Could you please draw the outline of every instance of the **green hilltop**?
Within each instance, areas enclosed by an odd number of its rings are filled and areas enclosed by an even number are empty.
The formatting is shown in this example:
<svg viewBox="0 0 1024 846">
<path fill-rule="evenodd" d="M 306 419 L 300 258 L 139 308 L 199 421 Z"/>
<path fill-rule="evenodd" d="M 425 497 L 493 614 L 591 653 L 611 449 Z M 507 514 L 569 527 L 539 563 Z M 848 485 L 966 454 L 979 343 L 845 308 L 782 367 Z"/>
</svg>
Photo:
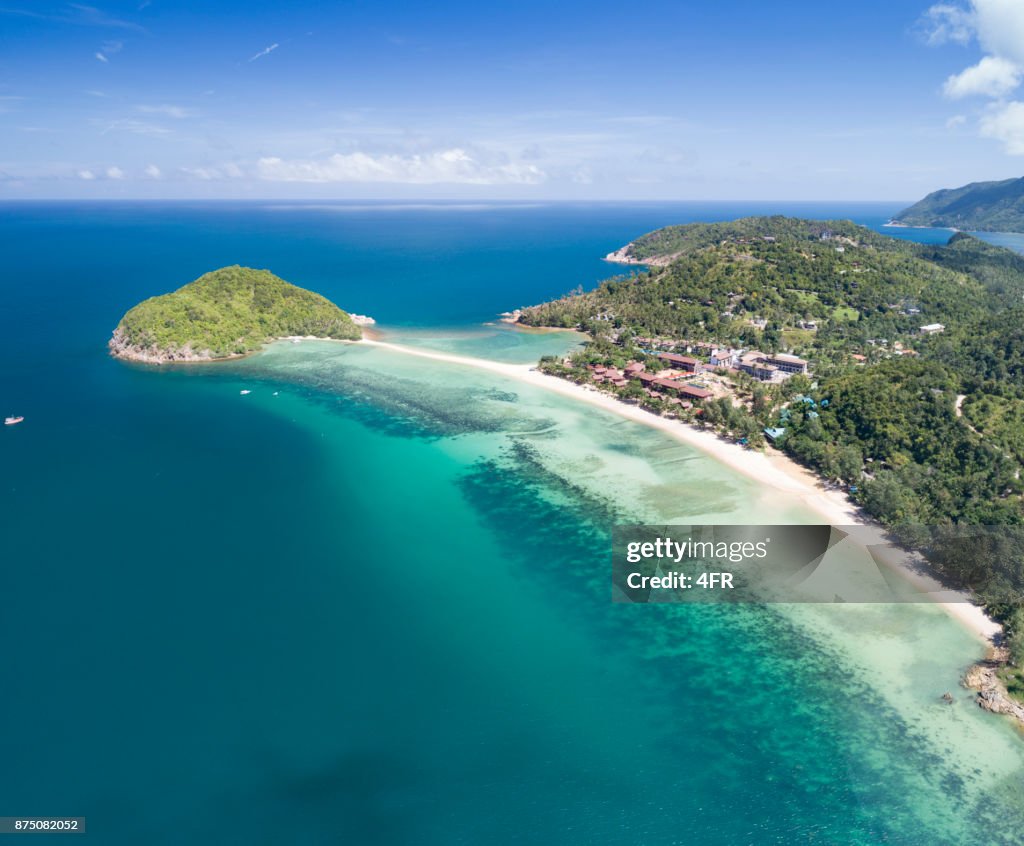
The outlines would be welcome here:
<svg viewBox="0 0 1024 846">
<path fill-rule="evenodd" d="M 921 245 L 888 237 L 847 221 L 814 221 L 780 217 L 753 217 L 730 222 L 667 227 L 637 238 L 626 250 L 626 258 L 650 263 L 648 270 L 607 280 L 596 288 L 524 310 L 520 321 L 526 324 L 582 328 L 587 331 L 625 327 L 642 336 L 665 336 L 808 355 L 816 359 L 860 351 L 873 339 L 909 340 L 922 325 L 932 323 L 956 324 L 989 316 L 994 310 L 1021 302 L 1024 258 L 961 233 L 944 246 Z"/>
<path fill-rule="evenodd" d="M 958 188 L 937 190 L 898 214 L 893 221 L 911 226 L 942 227 L 980 231 L 1024 232 L 1024 177 L 999 181 L 972 183 Z"/>
<path fill-rule="evenodd" d="M 109 345 L 114 356 L 146 361 L 198 361 L 235 357 L 255 351 L 268 342 L 280 337 L 303 336 L 349 340 L 359 340 L 363 334 L 350 316 L 323 296 L 288 283 L 270 272 L 234 265 L 207 273 L 172 293 L 147 299 L 127 312 L 118 324 Z"/>
</svg>

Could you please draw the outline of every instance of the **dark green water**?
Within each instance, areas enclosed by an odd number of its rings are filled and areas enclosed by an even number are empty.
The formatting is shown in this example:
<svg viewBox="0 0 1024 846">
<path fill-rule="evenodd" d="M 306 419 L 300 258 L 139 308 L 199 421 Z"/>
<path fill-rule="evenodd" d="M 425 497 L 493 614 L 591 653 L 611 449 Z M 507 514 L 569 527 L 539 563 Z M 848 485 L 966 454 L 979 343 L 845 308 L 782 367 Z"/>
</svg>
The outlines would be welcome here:
<svg viewBox="0 0 1024 846">
<path fill-rule="evenodd" d="M 652 207 L 355 211 L 220 207 L 5 207 L 0 232 L 8 269 L 0 286 L 0 411 L 26 415 L 26 424 L 0 431 L 0 635 L 6 672 L 0 702 L 0 815 L 84 815 L 96 843 L 384 844 L 1017 843 L 1023 822 L 1019 740 L 965 701 L 933 714 L 883 690 L 867 649 L 861 659 L 779 608 L 613 606 L 608 599 L 607 534 L 612 522 L 667 508 L 727 518 L 761 505 L 752 484 L 656 434 L 489 375 L 379 352 L 315 344 L 281 345 L 242 363 L 162 371 L 112 362 L 102 346 L 121 312 L 142 297 L 175 287 L 209 268 L 231 262 L 262 266 L 403 329 L 409 341 L 515 361 L 570 341 L 474 329 L 496 311 L 560 293 L 607 271 L 595 258 L 653 226 L 699 216 L 733 216 L 728 209 Z M 922 615 L 882 621 L 895 629 L 887 649 L 916 671 L 921 703 L 932 703 L 977 648 L 947 620 Z M 852 210 L 882 221 L 889 209 Z M 927 729 L 942 719 L 941 741 Z"/>
</svg>

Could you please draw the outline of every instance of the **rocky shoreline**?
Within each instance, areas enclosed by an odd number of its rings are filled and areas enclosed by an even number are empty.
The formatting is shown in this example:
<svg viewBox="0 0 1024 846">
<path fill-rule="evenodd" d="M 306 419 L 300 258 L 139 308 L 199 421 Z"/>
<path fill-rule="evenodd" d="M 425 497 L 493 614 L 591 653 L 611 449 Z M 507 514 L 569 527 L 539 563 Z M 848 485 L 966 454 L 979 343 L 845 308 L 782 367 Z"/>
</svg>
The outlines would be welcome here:
<svg viewBox="0 0 1024 846">
<path fill-rule="evenodd" d="M 606 262 L 639 266 L 648 266 L 659 267 L 666 266 L 672 262 L 678 256 L 675 254 L 668 256 L 653 257 L 648 260 L 640 260 L 629 254 L 633 247 L 632 242 L 619 249 L 608 254 L 603 258 Z"/>
<path fill-rule="evenodd" d="M 235 360 L 255 354 L 259 350 L 253 350 L 245 353 L 226 355 L 214 355 L 210 350 L 194 351 L 190 345 L 174 350 L 162 350 L 154 346 L 142 347 L 130 343 L 120 329 L 116 329 L 108 343 L 111 356 L 125 360 L 148 364 L 199 363 Z M 306 340 L 336 341 L 340 339 L 311 336 L 286 336 L 268 339 L 267 343 L 290 340 L 294 342 Z M 367 324 L 363 330 L 364 336 L 369 337 L 374 331 Z"/>
<path fill-rule="evenodd" d="M 143 347 L 130 343 L 122 330 L 119 328 L 114 330 L 108 345 L 112 357 L 143 363 L 152 364 L 199 362 L 205 362 L 242 357 L 238 355 L 226 356 L 214 356 L 210 350 L 194 351 L 190 345 L 174 350 L 160 349 L 154 346 Z"/>
<path fill-rule="evenodd" d="M 998 676 L 998 671 L 1009 662 L 1009 656 L 1005 648 L 993 646 L 989 651 L 985 659 L 971 666 L 965 674 L 962 683 L 965 688 L 977 691 L 976 699 L 978 706 L 987 711 L 1012 717 L 1020 728 L 1024 729 L 1024 705 L 1011 697 L 1002 681 Z"/>
</svg>

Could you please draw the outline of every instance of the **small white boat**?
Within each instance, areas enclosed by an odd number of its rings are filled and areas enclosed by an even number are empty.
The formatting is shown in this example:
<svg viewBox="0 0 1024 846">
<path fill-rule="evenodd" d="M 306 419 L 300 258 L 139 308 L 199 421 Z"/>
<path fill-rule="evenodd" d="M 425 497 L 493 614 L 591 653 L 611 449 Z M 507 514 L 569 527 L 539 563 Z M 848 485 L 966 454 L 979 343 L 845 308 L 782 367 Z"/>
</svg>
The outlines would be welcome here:
<svg viewBox="0 0 1024 846">
<path fill-rule="evenodd" d="M 275 391 L 274 393 L 273 391 L 273 396 L 275 396 L 275 397 L 279 395 L 279 392 Z"/>
<path fill-rule="evenodd" d="M 4 425 L 14 425 L 23 422 L 24 418 L 23 416 L 9 416 L 5 418 Z"/>
<path fill-rule="evenodd" d="M 245 389 L 244 389 L 240 391 L 240 395 L 247 395 L 251 393 L 251 390 Z"/>
</svg>

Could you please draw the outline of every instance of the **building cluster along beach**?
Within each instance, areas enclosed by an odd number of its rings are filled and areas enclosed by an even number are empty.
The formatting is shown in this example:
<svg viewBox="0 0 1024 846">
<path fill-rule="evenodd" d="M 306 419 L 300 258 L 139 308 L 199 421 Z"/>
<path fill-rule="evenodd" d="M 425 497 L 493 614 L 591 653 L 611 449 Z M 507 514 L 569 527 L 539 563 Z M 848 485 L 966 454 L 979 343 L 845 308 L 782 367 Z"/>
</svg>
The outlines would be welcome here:
<svg viewBox="0 0 1024 846">
<path fill-rule="evenodd" d="M 778 451 L 754 452 L 711 431 L 695 427 L 669 417 L 653 414 L 635 405 L 627 404 L 593 388 L 550 376 L 529 364 L 513 364 L 444 353 L 381 341 L 363 340 L 363 344 L 372 345 L 407 355 L 489 371 L 551 391 L 667 434 L 754 480 L 767 490 L 796 498 L 824 522 L 836 526 L 871 525 L 871 520 L 840 491 L 827 485 L 813 474 Z M 934 577 L 922 573 L 918 562 L 910 556 L 890 556 L 886 562 L 903 578 L 908 579 L 924 593 L 947 598 L 937 602 L 943 609 L 988 644 L 1002 629 L 965 595 L 951 592 Z"/>
</svg>

